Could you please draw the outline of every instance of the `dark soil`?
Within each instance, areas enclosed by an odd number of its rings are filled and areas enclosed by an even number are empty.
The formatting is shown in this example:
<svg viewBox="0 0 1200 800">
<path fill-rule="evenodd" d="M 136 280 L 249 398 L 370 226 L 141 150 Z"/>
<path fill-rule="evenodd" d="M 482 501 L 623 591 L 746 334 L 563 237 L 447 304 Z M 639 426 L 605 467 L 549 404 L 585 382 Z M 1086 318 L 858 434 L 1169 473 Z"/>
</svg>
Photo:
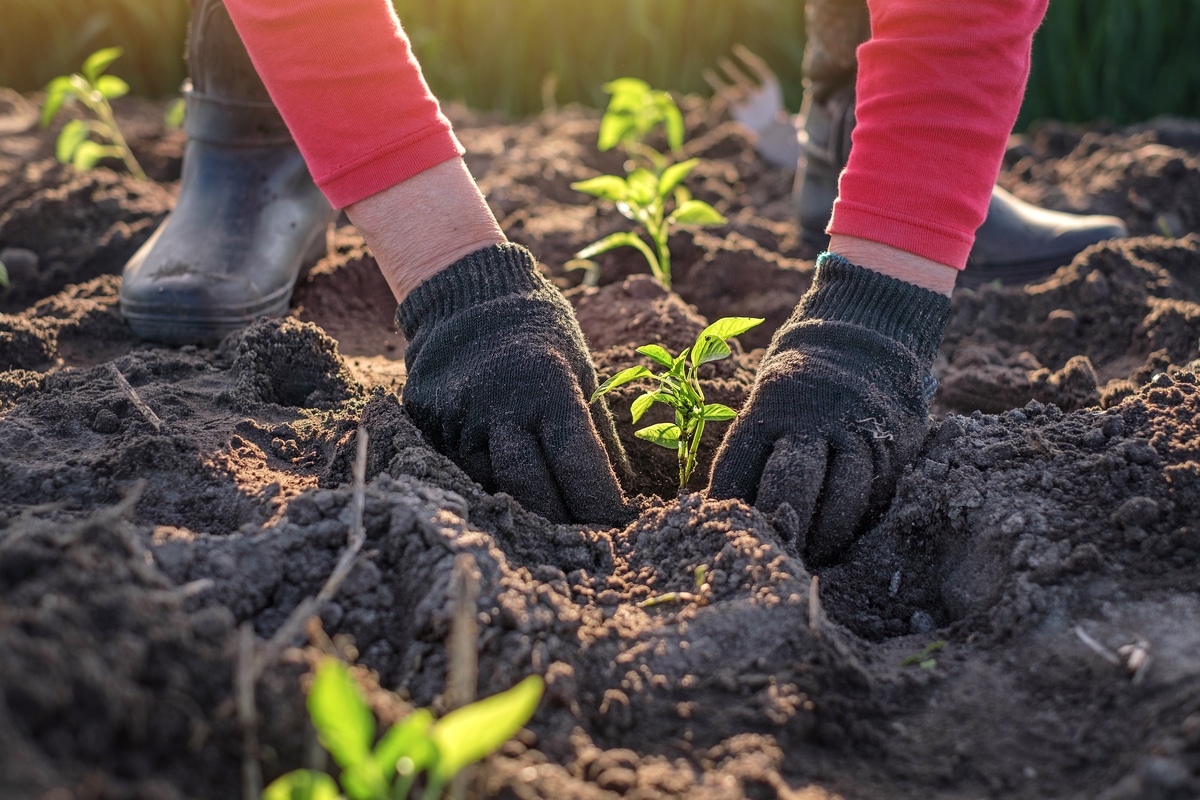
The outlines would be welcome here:
<svg viewBox="0 0 1200 800">
<path fill-rule="evenodd" d="M 547 694 L 528 729 L 474 776 L 477 794 L 512 798 L 1192 798 L 1200 796 L 1200 244 L 1200 124 L 1166 120 L 1123 130 L 1049 125 L 1013 141 L 1000 182 L 1022 197 L 1057 208 L 1119 214 L 1137 238 L 1095 246 L 1037 286 L 960 290 L 938 364 L 937 424 L 890 506 L 844 562 L 813 575 L 797 555 L 795 521 L 674 489 L 674 455 L 631 438 L 626 393 L 614 402 L 646 507 L 625 531 L 550 524 L 501 495 L 488 495 L 422 441 L 397 399 L 405 372 L 389 294 L 354 229 L 340 227 L 285 320 L 261 321 L 214 349 L 157 347 L 133 339 L 115 305 L 120 267 L 172 206 L 182 135 L 162 130 L 156 107 L 131 101 L 119 108 L 157 182 L 138 182 L 104 167 L 82 175 L 53 162 L 53 132 L 37 131 L 33 100 L 0 91 L 0 254 L 14 281 L 0 303 L 0 797 L 16 800 L 161 800 L 239 797 L 247 754 L 233 690 L 242 624 L 264 640 L 325 581 L 348 540 L 355 427 L 369 431 L 364 551 L 334 599 L 318 610 L 325 631 L 379 683 L 414 704 L 444 707 L 455 556 L 470 553 L 479 567 L 479 693 L 499 692 L 533 671 L 546 676 Z M 709 319 L 736 314 L 768 317 L 706 380 L 712 400 L 743 402 L 763 346 L 810 283 L 813 265 L 790 224 L 790 172 L 767 169 L 738 129 L 689 102 L 690 155 L 703 156 L 690 188 L 730 217 L 727 227 L 675 234 L 675 291 L 646 279 L 632 250 L 604 255 L 597 289 L 562 268 L 575 250 L 624 224 L 609 208 L 569 189 L 570 181 L 619 168 L 619 156 L 595 152 L 597 113 L 567 108 L 513 125 L 455 112 L 470 164 L 509 237 L 528 246 L 576 306 L 602 375 L 629 364 L 644 342 L 682 349 Z M 267 778 L 313 761 L 300 687 L 310 657 L 295 649 L 272 661 L 256 687 L 258 755 Z M 670 591 L 694 592 L 696 567 L 708 568 L 699 599 L 639 605 Z M 115 368 L 163 422 L 157 430 L 116 383 Z M 697 472 L 706 474 L 721 426 L 713 426 Z"/>
</svg>

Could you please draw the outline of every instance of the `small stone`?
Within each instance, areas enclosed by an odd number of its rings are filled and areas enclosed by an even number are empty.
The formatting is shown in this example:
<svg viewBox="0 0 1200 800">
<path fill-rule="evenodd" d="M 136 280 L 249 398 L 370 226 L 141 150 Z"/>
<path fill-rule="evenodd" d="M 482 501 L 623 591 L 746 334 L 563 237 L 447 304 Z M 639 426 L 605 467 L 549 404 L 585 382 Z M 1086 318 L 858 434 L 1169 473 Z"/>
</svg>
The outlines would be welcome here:
<svg viewBox="0 0 1200 800">
<path fill-rule="evenodd" d="M 918 610 L 913 612 L 910 619 L 910 628 L 913 633 L 926 633 L 935 629 L 936 625 L 934 619 L 929 613 L 922 610 Z"/>
<path fill-rule="evenodd" d="M 96 413 L 91 426 L 94 431 L 104 434 L 109 434 L 116 433 L 120 427 L 120 419 L 114 412 L 108 409 L 101 409 Z"/>
</svg>

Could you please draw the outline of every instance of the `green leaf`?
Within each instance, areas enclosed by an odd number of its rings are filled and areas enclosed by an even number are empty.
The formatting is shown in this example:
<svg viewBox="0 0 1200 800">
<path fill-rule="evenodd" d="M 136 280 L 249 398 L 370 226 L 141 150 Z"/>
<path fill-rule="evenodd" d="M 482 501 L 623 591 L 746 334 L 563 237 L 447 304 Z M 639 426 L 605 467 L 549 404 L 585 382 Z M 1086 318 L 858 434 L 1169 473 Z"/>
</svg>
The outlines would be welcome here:
<svg viewBox="0 0 1200 800">
<path fill-rule="evenodd" d="M 726 223 L 728 220 L 709 204 L 702 201 L 692 199 L 682 203 L 670 217 L 671 222 L 683 225 L 717 225 Z"/>
<path fill-rule="evenodd" d="M 661 346 L 656 344 L 648 344 L 637 348 L 636 352 L 648 357 L 660 365 L 670 368 L 673 364 L 673 358 L 667 350 Z"/>
<path fill-rule="evenodd" d="M 59 76 L 50 81 L 45 90 L 46 95 L 40 118 L 40 127 L 44 128 L 48 126 L 63 104 L 67 96 L 73 92 L 70 76 Z"/>
<path fill-rule="evenodd" d="M 598 286 L 600 275 L 600 270 L 599 266 L 595 261 L 588 259 L 570 259 L 564 265 L 565 271 L 584 271 L 585 273 L 582 283 L 583 286 L 592 287 Z"/>
<path fill-rule="evenodd" d="M 723 340 L 737 336 L 755 327 L 763 322 L 764 318 L 734 317 L 726 317 L 717 320 L 704 329 L 698 337 L 698 342 L 706 336 L 713 336 Z"/>
<path fill-rule="evenodd" d="M 932 658 L 932 654 L 943 647 L 948 643 L 944 640 L 935 640 L 924 647 L 921 651 L 912 654 L 904 658 L 901 662 L 901 666 L 919 666 L 924 669 L 929 669 L 936 665 L 936 659 Z M 926 666 L 926 662 L 932 662 L 930 666 Z"/>
<path fill-rule="evenodd" d="M 186 101 L 181 97 L 172 101 L 164 111 L 164 123 L 168 128 L 175 129 L 182 127 L 186 114 Z"/>
<path fill-rule="evenodd" d="M 372 756 L 368 755 L 363 761 L 343 767 L 340 776 L 342 787 L 346 794 L 353 800 L 375 800 L 386 795 L 388 780 Z"/>
<path fill-rule="evenodd" d="M 80 144 L 87 139 L 89 131 L 89 124 L 82 120 L 71 120 L 62 128 L 56 143 L 56 159 L 63 164 L 71 163 L 74 155 Z"/>
<path fill-rule="evenodd" d="M 636 130 L 635 118 L 625 113 L 606 113 L 601 122 L 597 145 L 598 150 L 602 152 L 610 150 L 626 138 L 631 132 Z"/>
<path fill-rule="evenodd" d="M 699 365 L 722 359 L 730 355 L 731 349 L 725 340 L 741 334 L 763 322 L 763 318 L 727 317 L 718 320 L 704 329 L 697 338 L 693 351 L 693 364 Z"/>
<path fill-rule="evenodd" d="M 92 169 L 100 160 L 106 157 L 121 158 L 121 152 L 119 148 L 112 146 L 106 146 L 86 139 L 78 144 L 73 154 L 72 165 L 76 170 L 85 171 Z"/>
<path fill-rule="evenodd" d="M 435 723 L 431 731 L 431 736 L 440 757 L 430 772 L 433 780 L 449 780 L 463 768 L 491 754 L 525 725 L 532 716 L 542 696 L 544 683 L 539 675 L 531 675 L 509 690 L 452 711 Z"/>
<path fill-rule="evenodd" d="M 348 670 L 340 661 L 325 657 L 319 665 L 307 701 L 307 706 L 322 745 L 329 751 L 339 765 L 345 769 L 364 761 L 370 754 L 375 732 L 375 719 Z"/>
<path fill-rule="evenodd" d="M 671 367 L 671 374 L 682 377 L 683 373 L 686 368 L 686 359 L 693 349 L 689 347 L 684 349 L 673 361 Z"/>
<path fill-rule="evenodd" d="M 585 259 L 622 246 L 630 246 L 639 250 L 650 265 L 652 273 L 658 274 L 658 261 L 652 250 L 642 239 L 632 232 L 619 232 L 610 235 L 576 253 L 576 257 Z"/>
<path fill-rule="evenodd" d="M 676 151 L 682 147 L 684 135 L 684 121 L 681 113 L 673 98 L 667 92 L 659 92 L 656 98 L 668 144 L 671 150 Z"/>
<path fill-rule="evenodd" d="M 432 749 L 424 746 L 430 743 L 429 731 L 435 721 L 432 712 L 428 709 L 418 709 L 392 726 L 384 735 L 376 746 L 374 752 L 375 759 L 384 773 L 390 775 L 396 771 L 397 762 L 406 757 L 412 762 L 410 768 L 411 772 L 418 772 L 426 768 L 435 754 Z"/>
<path fill-rule="evenodd" d="M 6 290 L 11 287 L 9 275 L 7 269 L 1 260 L 0 262 L 0 289 L 4 289 Z"/>
<path fill-rule="evenodd" d="M 340 797 L 337 786 L 332 777 L 324 773 L 301 769 L 284 774 L 275 780 L 262 791 L 261 800 L 339 800 Z"/>
<path fill-rule="evenodd" d="M 683 181 L 699 162 L 699 159 L 691 159 L 672 165 L 664 170 L 659 181 L 659 194 L 664 197 L 670 193 Z"/>
<path fill-rule="evenodd" d="M 613 249 L 624 246 L 636 246 L 635 242 L 644 244 L 636 234 L 629 232 L 617 232 L 601 239 L 577 252 L 574 256 L 579 259 L 588 259 Z"/>
<path fill-rule="evenodd" d="M 127 82 L 117 76 L 111 75 L 103 75 L 95 82 L 97 90 L 106 98 L 111 100 L 128 94 L 130 88 Z"/>
<path fill-rule="evenodd" d="M 711 336 L 704 336 L 703 341 L 699 341 L 693 349 L 692 362 L 697 366 L 725 358 L 731 354 L 731 349 L 725 341 L 719 338 Z"/>
<path fill-rule="evenodd" d="M 622 370 L 604 382 L 592 395 L 589 402 L 593 402 L 600 397 L 615 388 L 643 377 L 653 377 L 653 373 L 645 367 L 640 365 Z"/>
<path fill-rule="evenodd" d="M 83 75 L 91 84 L 95 85 L 99 76 L 116 60 L 123 54 L 123 49 L 119 47 L 112 47 L 99 50 L 93 53 L 85 60 L 81 71 Z"/>
<path fill-rule="evenodd" d="M 617 176 L 604 175 L 581 181 L 570 183 L 572 189 L 604 199 L 615 201 L 625 200 L 629 193 L 629 188 L 625 180 Z"/>
<path fill-rule="evenodd" d="M 669 405 L 673 405 L 675 399 L 672 395 L 665 393 L 652 391 L 648 391 L 636 399 L 631 405 L 632 421 L 635 425 L 654 402 L 661 402 Z"/>
<path fill-rule="evenodd" d="M 659 196 L 659 177 L 652 172 L 643 168 L 639 168 L 630 173 L 626 181 L 628 192 L 625 199 L 639 205 L 644 206 L 648 205 Z"/>
<path fill-rule="evenodd" d="M 736 417 L 736 412 L 727 406 L 716 403 L 711 403 L 705 405 L 701 413 L 701 418 L 706 421 L 722 421 L 732 419 Z"/>
<path fill-rule="evenodd" d="M 639 430 L 634 433 L 636 437 L 672 450 L 679 450 L 680 444 L 681 428 L 673 423 L 659 423 Z"/>
</svg>

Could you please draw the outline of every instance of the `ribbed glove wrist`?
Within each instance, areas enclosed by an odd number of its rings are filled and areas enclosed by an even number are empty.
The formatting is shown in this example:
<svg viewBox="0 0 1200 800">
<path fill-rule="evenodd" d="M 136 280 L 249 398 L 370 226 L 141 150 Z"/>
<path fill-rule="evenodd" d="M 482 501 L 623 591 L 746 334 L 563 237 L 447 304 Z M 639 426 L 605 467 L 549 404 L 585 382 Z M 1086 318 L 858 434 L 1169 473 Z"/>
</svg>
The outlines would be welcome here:
<svg viewBox="0 0 1200 800">
<path fill-rule="evenodd" d="M 463 258 L 424 281 L 399 305 L 396 316 L 397 323 L 407 339 L 412 340 L 419 329 L 444 321 L 461 310 L 510 295 L 528 295 L 555 289 L 538 271 L 529 251 L 518 245 L 506 243 L 483 248 Z"/>
<path fill-rule="evenodd" d="M 817 272 L 813 285 L 776 338 L 776 343 L 798 325 L 824 322 L 843 323 L 868 329 L 901 344 L 925 364 L 931 363 L 940 344 L 950 312 L 950 299 L 945 296 L 856 265 L 833 253 L 824 253 L 817 259 Z"/>
</svg>

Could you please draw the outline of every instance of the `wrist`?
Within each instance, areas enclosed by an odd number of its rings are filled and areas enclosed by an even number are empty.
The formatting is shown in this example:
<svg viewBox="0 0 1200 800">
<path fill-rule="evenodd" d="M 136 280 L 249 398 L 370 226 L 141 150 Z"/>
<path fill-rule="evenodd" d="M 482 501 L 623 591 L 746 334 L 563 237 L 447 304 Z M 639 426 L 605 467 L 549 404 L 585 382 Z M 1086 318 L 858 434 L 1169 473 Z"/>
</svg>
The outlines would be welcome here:
<svg viewBox="0 0 1200 800">
<path fill-rule="evenodd" d="M 368 244 L 397 302 L 401 302 L 424 281 L 468 255 L 490 245 L 504 244 L 507 240 L 461 158 L 453 158 L 347 207 L 346 212 Z"/>
<path fill-rule="evenodd" d="M 421 327 L 449 318 L 462 311 L 504 297 L 515 295 L 534 296 L 550 286 L 540 274 L 531 253 L 522 246 L 506 242 L 483 247 L 436 271 L 412 290 L 399 304 L 396 317 L 399 328 L 410 341 Z"/>
<path fill-rule="evenodd" d="M 852 263 L 947 297 L 951 296 L 959 270 L 955 268 L 882 243 L 840 234 L 832 234 L 830 240 L 828 250 Z"/>
<path fill-rule="evenodd" d="M 901 344 L 923 361 L 931 362 L 940 344 L 950 312 L 950 301 L 948 296 L 852 263 L 843 257 L 832 253 L 825 253 L 818 258 L 816 277 L 810 290 L 801 301 L 793 318 L 803 325 L 833 323 L 868 330 Z"/>
</svg>

